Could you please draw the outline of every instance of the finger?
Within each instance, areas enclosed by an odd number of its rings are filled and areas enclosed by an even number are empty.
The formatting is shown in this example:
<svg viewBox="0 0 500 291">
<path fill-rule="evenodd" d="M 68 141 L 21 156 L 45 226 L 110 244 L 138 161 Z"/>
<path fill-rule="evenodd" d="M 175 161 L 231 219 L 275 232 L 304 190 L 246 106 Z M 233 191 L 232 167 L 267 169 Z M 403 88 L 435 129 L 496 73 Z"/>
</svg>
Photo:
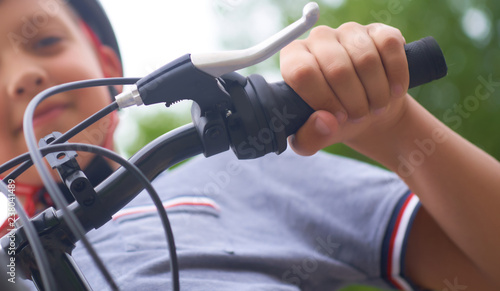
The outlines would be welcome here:
<svg viewBox="0 0 500 291">
<path fill-rule="evenodd" d="M 387 79 L 388 79 L 392 97 L 401 97 L 405 95 L 409 85 L 409 76 L 408 65 L 404 48 L 405 41 L 400 31 L 395 28 L 381 24 L 368 26 L 368 32 L 372 37 L 381 57 Z"/>
<path fill-rule="evenodd" d="M 299 129 L 295 135 L 290 138 L 290 145 L 295 152 L 301 155 L 307 156 L 315 154 L 318 151 L 334 143 L 335 143 L 335 138 L 339 125 L 337 119 L 329 111 L 319 110 L 312 114 L 303 126 Z"/>
<path fill-rule="evenodd" d="M 352 62 L 356 72 L 363 86 L 367 96 L 370 108 L 376 111 L 386 107 L 388 103 L 391 94 L 390 89 L 389 82 L 386 76 L 381 57 L 374 42 L 368 33 L 366 27 L 353 23 L 347 23 L 338 28 L 348 32 L 339 34 L 339 41 L 346 49 Z"/>
<path fill-rule="evenodd" d="M 282 75 L 285 82 L 305 101 L 314 109 L 324 109 L 334 113 L 339 122 L 343 122 L 347 117 L 347 113 L 340 103 L 324 77 L 316 58 L 312 55 L 304 41 L 295 41 L 280 51 L 280 63 Z"/>
<path fill-rule="evenodd" d="M 312 31 L 310 36 L 311 40 L 308 46 L 311 52 L 316 58 L 321 70 L 331 89 L 345 110 L 350 120 L 357 120 L 369 113 L 369 108 L 365 91 L 353 65 L 348 53 L 339 41 L 335 30 L 321 27 Z"/>
</svg>

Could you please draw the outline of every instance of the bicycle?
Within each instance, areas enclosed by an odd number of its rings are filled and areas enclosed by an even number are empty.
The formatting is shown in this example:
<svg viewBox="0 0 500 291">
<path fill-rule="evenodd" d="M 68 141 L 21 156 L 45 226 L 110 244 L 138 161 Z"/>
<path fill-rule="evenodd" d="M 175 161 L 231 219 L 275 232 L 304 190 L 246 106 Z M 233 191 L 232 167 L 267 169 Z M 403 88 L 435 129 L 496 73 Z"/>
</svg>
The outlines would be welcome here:
<svg viewBox="0 0 500 291">
<path fill-rule="evenodd" d="M 302 18 L 264 42 L 246 50 L 225 53 L 185 55 L 143 78 L 126 78 L 89 80 L 60 85 L 49 89 L 36 96 L 26 110 L 24 124 L 32 124 L 34 110 L 39 103 L 50 96 L 65 91 L 92 86 L 133 85 L 132 90 L 116 95 L 116 101 L 65 134 L 55 133 L 47 136 L 37 144 L 31 126 L 25 128 L 29 153 L 12 160 L 0 167 L 1 173 L 23 162 L 20 167 L 10 174 L 5 180 L 13 179 L 33 163 L 37 168 L 48 190 L 59 209 L 49 208 L 30 220 L 16 204 L 20 218 L 14 230 L 0 240 L 3 250 L 9 254 L 13 250 L 16 262 L 20 262 L 26 276 L 30 277 L 40 290 L 90 290 L 90 286 L 71 258 L 71 253 L 77 241 L 82 240 L 113 289 L 119 289 L 85 238 L 85 233 L 108 222 L 114 214 L 125 206 L 144 188 L 150 193 L 162 220 L 170 253 L 170 268 L 174 290 L 180 290 L 179 273 L 174 240 L 167 214 L 149 181 L 171 166 L 188 158 L 201 154 L 207 157 L 232 149 L 239 159 L 254 159 L 273 152 L 279 154 L 286 150 L 286 138 L 295 133 L 314 111 L 285 82 L 267 83 L 261 75 L 241 76 L 233 71 L 253 65 L 273 55 L 287 44 L 309 30 L 316 22 L 319 16 L 318 6 L 311 3 L 305 6 Z M 193 100 L 192 113 L 192 123 L 166 134 L 147 145 L 128 161 L 107 150 L 84 144 L 66 144 L 67 140 L 92 123 L 117 109 L 135 105 L 164 103 L 168 106 L 183 99 Z M 446 76 L 446 65 L 440 49 L 434 39 L 427 38 L 406 45 L 410 74 L 410 88 Z M 94 189 L 74 159 L 76 151 L 87 151 L 100 154 L 119 163 L 123 166 Z M 57 169 L 62 179 L 73 194 L 75 202 L 67 206 L 60 191 L 43 165 L 42 156 L 46 156 L 51 166 Z M 271 141 L 258 147 L 246 142 L 247 137 L 263 135 L 271 136 Z M 2 192 L 9 193 L 7 186 L 0 183 Z M 133 177 L 137 178 L 142 182 L 138 183 Z"/>
</svg>

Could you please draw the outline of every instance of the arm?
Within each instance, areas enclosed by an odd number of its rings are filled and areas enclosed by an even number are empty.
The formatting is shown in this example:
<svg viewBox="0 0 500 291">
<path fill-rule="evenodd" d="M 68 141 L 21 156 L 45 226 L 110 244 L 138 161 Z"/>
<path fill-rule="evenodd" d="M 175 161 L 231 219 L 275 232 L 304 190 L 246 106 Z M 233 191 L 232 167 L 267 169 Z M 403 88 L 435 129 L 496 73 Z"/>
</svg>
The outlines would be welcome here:
<svg viewBox="0 0 500 291">
<path fill-rule="evenodd" d="M 461 273 L 459 280 L 484 284 L 490 280 L 500 287 L 500 254 L 497 250 L 500 243 L 500 221 L 498 211 L 500 204 L 500 163 L 456 134 L 435 118 L 406 93 L 409 81 L 407 64 L 403 49 L 404 39 L 396 29 L 381 25 L 361 26 L 350 22 L 335 30 L 322 27 L 315 29 L 307 40 L 296 42 L 282 51 L 282 71 L 285 81 L 317 111 L 310 118 L 291 141 L 293 147 L 299 154 L 309 155 L 333 143 L 343 142 L 354 149 L 378 161 L 401 176 L 412 190 L 418 195 L 431 220 L 418 217 L 416 227 L 421 230 L 412 233 L 411 255 L 423 251 L 431 253 L 433 247 L 415 239 L 418 233 L 434 233 L 443 246 L 457 246 L 437 250 L 443 253 L 441 264 L 423 265 L 426 261 L 414 259 L 411 271 L 420 285 L 442 290 L 445 279 L 454 280 L 446 270 L 445 258 L 455 258 L 458 263 L 453 265 Z M 424 268 L 435 276 L 422 276 Z M 432 230 L 434 221 L 439 231 Z M 415 257 L 410 256 L 408 262 Z"/>
<path fill-rule="evenodd" d="M 468 142 L 441 123 L 411 98 L 407 97 L 410 104 L 407 112 L 394 129 L 378 133 L 352 145 L 361 152 L 376 159 L 400 175 L 414 192 L 418 194 L 424 207 L 453 243 L 485 274 L 498 282 L 500 256 L 498 249 L 500 234 L 496 230 L 500 229 L 498 206 L 500 202 L 499 190 L 500 186 L 500 164 L 490 156 Z M 425 266 L 430 273 L 438 274 L 447 270 L 435 264 Z M 369 143 L 373 141 L 377 146 L 376 151 L 368 147 L 363 147 L 362 143 Z M 457 271 L 470 269 L 466 260 L 461 260 L 462 266 Z M 463 283 L 473 273 L 461 272 Z M 453 280 L 448 276 L 441 276 L 441 284 L 446 279 Z M 446 251 L 451 253 L 451 249 L 442 248 Z M 461 254 L 456 249 L 456 255 Z"/>
</svg>

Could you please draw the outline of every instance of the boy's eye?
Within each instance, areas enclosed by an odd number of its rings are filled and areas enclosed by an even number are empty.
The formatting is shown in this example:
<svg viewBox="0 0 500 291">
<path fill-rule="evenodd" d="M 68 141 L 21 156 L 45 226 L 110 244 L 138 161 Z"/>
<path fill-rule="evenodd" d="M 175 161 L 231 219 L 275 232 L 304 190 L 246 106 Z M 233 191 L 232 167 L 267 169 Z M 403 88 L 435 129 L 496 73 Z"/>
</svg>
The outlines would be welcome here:
<svg viewBox="0 0 500 291">
<path fill-rule="evenodd" d="M 62 40 L 62 38 L 55 36 L 49 36 L 51 37 L 47 37 L 43 38 L 40 40 L 35 44 L 35 48 L 43 48 L 48 47 L 54 45 L 58 43 Z"/>
</svg>

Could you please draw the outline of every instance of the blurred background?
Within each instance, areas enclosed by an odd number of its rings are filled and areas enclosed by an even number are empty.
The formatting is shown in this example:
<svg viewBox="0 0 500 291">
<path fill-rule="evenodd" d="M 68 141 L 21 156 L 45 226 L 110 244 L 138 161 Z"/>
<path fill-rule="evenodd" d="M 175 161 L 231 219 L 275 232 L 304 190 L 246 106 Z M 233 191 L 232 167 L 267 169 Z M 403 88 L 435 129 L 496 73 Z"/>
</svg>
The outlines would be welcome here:
<svg viewBox="0 0 500 291">
<path fill-rule="evenodd" d="M 411 95 L 438 118 L 454 130 L 496 158 L 500 160 L 500 136 L 498 129 L 500 122 L 500 0 L 369 0 L 319 0 L 321 15 L 318 25 L 324 24 L 335 27 L 351 20 L 364 24 L 382 22 L 400 29 L 408 42 L 414 41 L 429 35 L 434 37 L 443 49 L 449 69 L 449 75 L 444 79 L 410 90 Z M 167 1 L 142 0 L 139 8 L 132 0 L 102 0 L 117 31 L 124 58 L 126 76 L 143 76 L 164 64 L 186 53 L 247 48 L 265 39 L 301 16 L 303 6 L 309 1 L 295 0 L 206 0 Z M 120 151 L 128 157 L 149 141 L 173 128 L 190 121 L 189 102 L 185 102 L 168 109 L 163 106 L 121 111 L 122 123 L 116 138 Z M 263 75 L 270 81 L 280 80 L 279 59 L 277 55 L 269 60 L 240 72 L 245 75 L 256 73 Z M 366 159 L 341 144 L 325 149 L 330 152 L 364 160 Z M 375 290 L 370 288 L 355 286 L 344 290 Z"/>
</svg>

